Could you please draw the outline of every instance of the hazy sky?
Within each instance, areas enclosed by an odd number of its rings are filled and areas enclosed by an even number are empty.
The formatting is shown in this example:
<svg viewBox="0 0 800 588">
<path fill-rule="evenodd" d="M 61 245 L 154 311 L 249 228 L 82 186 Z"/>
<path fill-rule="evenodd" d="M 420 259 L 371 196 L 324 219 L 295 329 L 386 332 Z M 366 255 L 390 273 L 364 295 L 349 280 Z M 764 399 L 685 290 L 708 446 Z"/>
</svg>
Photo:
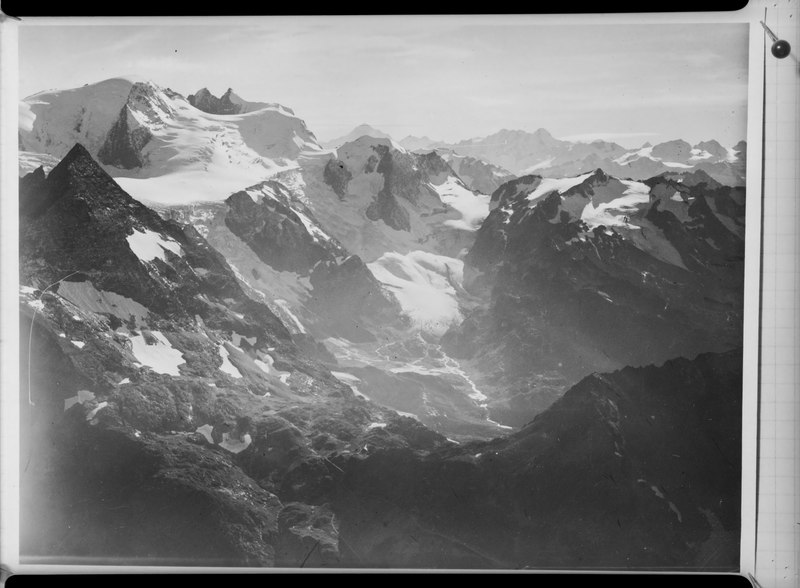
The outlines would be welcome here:
<svg viewBox="0 0 800 588">
<path fill-rule="evenodd" d="M 121 75 L 138 75 L 187 95 L 205 86 L 218 96 L 230 86 L 246 100 L 279 102 L 293 109 L 321 141 L 343 135 L 360 123 L 368 123 L 400 139 L 410 134 L 450 141 L 490 134 L 502 128 L 533 131 L 542 126 L 558 137 L 612 139 L 626 146 L 679 138 L 694 142 L 714 138 L 729 146 L 746 136 L 747 61 L 747 24 L 579 25 L 543 25 L 523 16 L 510 25 L 489 17 L 427 17 L 329 17 L 321 19 L 255 17 L 248 26 L 107 26 L 20 26 L 20 93 L 22 97 L 47 89 L 76 87 Z"/>
</svg>

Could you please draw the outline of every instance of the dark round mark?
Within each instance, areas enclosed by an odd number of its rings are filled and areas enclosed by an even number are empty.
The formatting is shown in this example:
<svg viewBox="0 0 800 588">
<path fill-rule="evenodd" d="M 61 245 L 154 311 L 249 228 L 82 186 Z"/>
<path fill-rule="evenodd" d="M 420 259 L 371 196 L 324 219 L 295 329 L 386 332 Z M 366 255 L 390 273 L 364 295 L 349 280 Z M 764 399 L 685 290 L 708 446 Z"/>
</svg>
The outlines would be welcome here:
<svg viewBox="0 0 800 588">
<path fill-rule="evenodd" d="M 774 56 L 778 58 L 782 59 L 786 57 L 790 54 L 791 48 L 790 44 L 784 40 L 777 40 L 772 46 L 771 51 Z"/>
</svg>

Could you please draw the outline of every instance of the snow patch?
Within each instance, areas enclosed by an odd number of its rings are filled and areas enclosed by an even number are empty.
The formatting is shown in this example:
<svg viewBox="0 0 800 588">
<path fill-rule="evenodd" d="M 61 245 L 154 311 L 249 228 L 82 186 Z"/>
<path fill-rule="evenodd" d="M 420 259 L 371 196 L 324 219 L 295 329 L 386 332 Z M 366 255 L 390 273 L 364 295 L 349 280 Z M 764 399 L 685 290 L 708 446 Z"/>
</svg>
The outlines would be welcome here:
<svg viewBox="0 0 800 588">
<path fill-rule="evenodd" d="M 331 371 L 332 375 L 341 381 L 347 383 L 355 382 L 359 382 L 362 380 L 350 373 L 335 371 Z"/>
<path fill-rule="evenodd" d="M 148 343 L 143 335 L 130 336 L 133 353 L 139 363 L 149 367 L 157 373 L 179 376 L 180 372 L 178 366 L 186 364 L 183 355 L 179 350 L 175 349 L 162 333 L 158 331 L 151 331 L 154 342 Z"/>
<path fill-rule="evenodd" d="M 85 346 L 85 342 L 80 341 L 76 340 L 71 340 L 71 343 L 80 349 L 81 349 Z"/>
<path fill-rule="evenodd" d="M 134 229 L 133 234 L 128 236 L 127 240 L 130 248 L 137 257 L 144 263 L 152 262 L 154 259 L 158 258 L 166 262 L 165 252 L 170 251 L 178 256 L 182 256 L 183 252 L 179 244 L 175 241 L 171 239 L 166 240 L 159 234 L 149 230 L 141 231 Z"/>
<path fill-rule="evenodd" d="M 229 433 L 223 433 L 222 440 L 218 445 L 221 447 L 232 453 L 239 453 L 245 449 L 251 444 L 252 440 L 251 436 L 247 433 L 243 435 L 241 439 L 236 439 L 235 437 L 231 437 Z"/>
<path fill-rule="evenodd" d="M 91 421 L 96 416 L 99 411 L 108 406 L 108 401 L 104 401 L 100 403 L 86 415 L 86 420 Z"/>
<path fill-rule="evenodd" d="M 196 428 L 195 432 L 201 434 L 211 445 L 215 444 L 212 435 L 213 430 L 213 426 L 209 424 L 206 424 Z"/>
<path fill-rule="evenodd" d="M 235 378 L 242 378 L 242 375 L 238 369 L 231 363 L 229 359 L 230 355 L 227 349 L 224 344 L 220 344 L 218 348 L 219 354 L 222 359 L 222 364 L 219 369 Z"/>
</svg>

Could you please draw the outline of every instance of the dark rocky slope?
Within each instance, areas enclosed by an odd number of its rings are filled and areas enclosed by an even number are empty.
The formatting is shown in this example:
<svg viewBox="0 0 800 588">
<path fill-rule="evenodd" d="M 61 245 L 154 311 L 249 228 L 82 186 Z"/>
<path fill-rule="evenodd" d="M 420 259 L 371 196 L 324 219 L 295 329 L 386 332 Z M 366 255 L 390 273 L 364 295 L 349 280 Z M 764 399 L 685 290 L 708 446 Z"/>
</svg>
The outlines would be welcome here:
<svg viewBox="0 0 800 588">
<path fill-rule="evenodd" d="M 365 447 L 431 447 L 446 441 L 430 430 L 421 442 L 416 422 L 356 397 L 351 390 L 303 350 L 283 323 L 262 303 L 249 297 L 224 259 L 194 229 L 167 221 L 123 192 L 78 144 L 47 177 L 39 171 L 21 180 L 20 250 L 21 274 L 22 471 L 22 552 L 27 561 L 60 561 L 74 557 L 93 562 L 241 565 L 301 565 L 296 558 L 308 532 L 321 526 L 326 545 L 336 545 L 336 527 L 323 505 L 305 505 L 303 485 L 325 484 L 333 453 L 365 452 Z M 327 550 L 323 558 L 308 560 L 327 565 L 337 561 L 338 553 Z M 295 503 L 285 514 L 283 500 Z"/>
<path fill-rule="evenodd" d="M 588 376 L 517 434 L 487 442 L 444 449 L 425 455 L 406 450 L 383 451 L 347 467 L 334 508 L 341 520 L 342 561 L 351 566 L 493 568 L 697 569 L 735 571 L 738 565 L 740 486 L 741 353 L 737 351 L 669 361 L 660 367 L 629 368 L 613 373 Z"/>
<path fill-rule="evenodd" d="M 554 190 L 528 200 L 543 180 L 531 175 L 507 183 L 492 195 L 494 208 L 478 232 L 476 241 L 465 260 L 466 289 L 484 296 L 488 303 L 472 312 L 461 325 L 450 330 L 443 340 L 449 354 L 471 360 L 507 393 L 491 409 L 496 420 L 518 426 L 551 403 L 562 391 L 588 373 L 663 361 L 676 356 L 692 357 L 703 351 L 724 351 L 741 345 L 743 301 L 743 230 L 744 190 L 682 178 L 657 177 L 645 183 L 649 193 L 637 206 L 619 210 L 613 224 L 589 227 L 580 215 L 586 205 L 599 207 L 625 195 L 631 186 L 598 170 L 562 193 Z"/>
</svg>

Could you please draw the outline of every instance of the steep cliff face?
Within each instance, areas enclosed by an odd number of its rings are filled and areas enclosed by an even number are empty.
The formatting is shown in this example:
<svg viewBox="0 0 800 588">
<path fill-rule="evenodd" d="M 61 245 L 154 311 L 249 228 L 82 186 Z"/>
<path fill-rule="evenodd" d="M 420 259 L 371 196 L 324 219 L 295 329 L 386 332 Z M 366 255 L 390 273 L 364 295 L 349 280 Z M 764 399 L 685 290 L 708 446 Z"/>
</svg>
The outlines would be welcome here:
<svg viewBox="0 0 800 588">
<path fill-rule="evenodd" d="M 365 212 L 367 218 L 373 221 L 381 220 L 390 227 L 396 230 L 411 231 L 408 211 L 400 205 L 398 199 L 402 198 L 415 205 L 418 199 L 417 193 L 421 185 L 421 172 L 414 164 L 412 158 L 404 154 L 392 151 L 388 146 L 382 144 L 375 146 L 377 160 L 375 171 L 383 177 L 383 186 Z"/>
<path fill-rule="evenodd" d="M 127 108 L 123 108 L 117 120 L 110 130 L 105 142 L 98 152 L 98 159 L 103 163 L 125 169 L 140 168 L 146 163 L 142 153 L 143 148 L 152 138 L 152 134 L 147 128 L 139 126 Z"/>
<path fill-rule="evenodd" d="M 331 259 L 345 254 L 344 250 L 320 230 L 313 232 L 317 225 L 307 216 L 310 212 L 304 207 L 296 212 L 292 207 L 291 197 L 283 186 L 275 182 L 268 182 L 262 185 L 261 200 L 257 201 L 246 191 L 237 192 L 227 199 L 228 211 L 225 217 L 225 224 L 233 233 L 250 245 L 259 257 L 278 271 L 292 271 L 306 276 L 317 262 Z M 295 207 L 301 207 L 302 203 L 294 203 Z"/>
</svg>

